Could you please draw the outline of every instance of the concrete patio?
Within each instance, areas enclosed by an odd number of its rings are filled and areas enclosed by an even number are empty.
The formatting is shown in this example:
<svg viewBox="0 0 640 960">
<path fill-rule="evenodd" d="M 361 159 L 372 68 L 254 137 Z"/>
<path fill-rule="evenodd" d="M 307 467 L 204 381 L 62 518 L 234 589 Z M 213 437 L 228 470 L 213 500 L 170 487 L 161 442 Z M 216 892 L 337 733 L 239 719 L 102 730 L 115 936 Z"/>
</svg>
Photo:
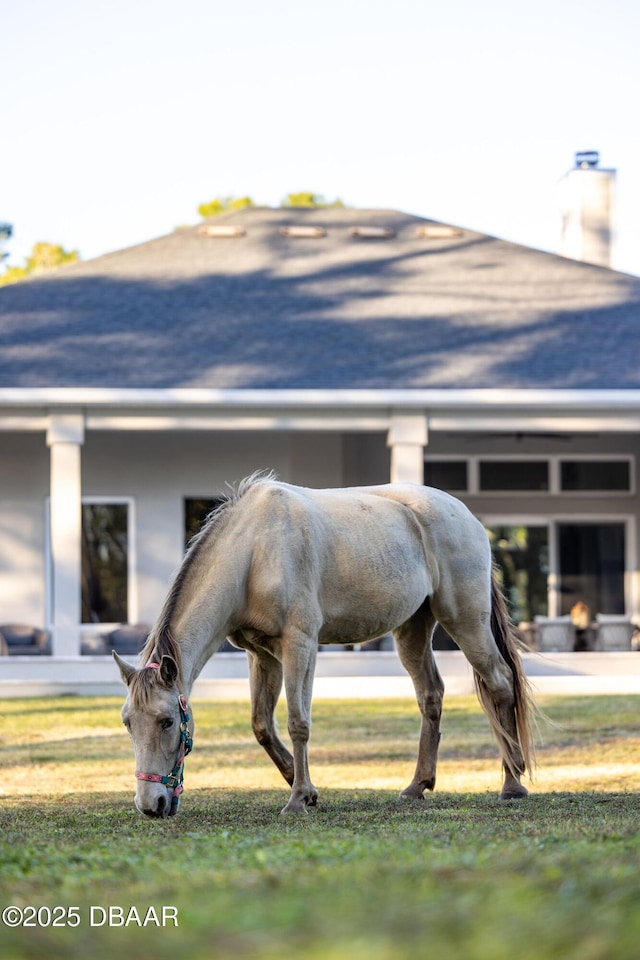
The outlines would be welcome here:
<svg viewBox="0 0 640 960">
<path fill-rule="evenodd" d="M 524 655 L 525 670 L 536 694 L 640 694 L 640 652 L 585 653 L 528 653 Z M 17 657 L 3 657 L 0 661 L 0 698 L 58 695 L 119 695 L 124 691 L 112 657 Z M 413 687 L 395 652 L 329 652 L 318 654 L 314 692 L 316 698 L 346 698 L 413 697 Z M 249 696 L 247 662 L 243 653 L 219 653 L 208 663 L 194 686 L 193 696 L 225 700 L 245 699 Z M 469 664 L 461 653 L 456 651 L 437 651 L 436 657 L 447 695 L 474 693 L 473 680 Z"/>
</svg>

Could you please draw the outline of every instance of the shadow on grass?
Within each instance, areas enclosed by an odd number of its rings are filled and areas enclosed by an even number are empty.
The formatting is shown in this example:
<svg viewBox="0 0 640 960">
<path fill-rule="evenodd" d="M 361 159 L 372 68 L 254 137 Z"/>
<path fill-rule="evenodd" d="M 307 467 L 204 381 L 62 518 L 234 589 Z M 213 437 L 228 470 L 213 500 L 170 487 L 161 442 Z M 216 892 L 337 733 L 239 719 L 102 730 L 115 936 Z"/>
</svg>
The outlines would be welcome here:
<svg viewBox="0 0 640 960">
<path fill-rule="evenodd" d="M 17 710 L 9 700 L 6 712 L 10 717 L 30 717 L 40 714 L 57 714 L 89 712 L 93 715 L 99 713 L 107 715 L 117 715 L 123 701 L 124 697 L 120 700 L 111 697 L 107 702 L 100 702 L 97 698 L 87 699 L 80 699 L 74 694 L 58 694 L 56 697 L 46 701 L 35 697 L 32 703 L 26 698 L 21 698 Z"/>
<path fill-rule="evenodd" d="M 191 790 L 185 793 L 178 816 L 164 820 L 146 818 L 135 809 L 131 792 L 34 795 L 4 798 L 0 821 L 5 842 L 11 830 L 32 840 L 39 838 L 50 840 L 53 833 L 63 842 L 72 843 L 120 833 L 154 837 L 206 834 L 218 830 L 228 830 L 291 829 L 319 826 L 327 828 L 376 828 L 404 822 L 423 824 L 449 817 L 493 830 L 497 823 L 541 819 L 541 826 L 548 828 L 555 822 L 564 823 L 567 817 L 593 817 L 619 814 L 632 817 L 630 823 L 635 831 L 638 792 L 562 791 L 533 794 L 523 800 L 503 802 L 495 792 L 459 793 L 437 791 L 420 801 L 405 801 L 394 791 L 379 789 L 324 789 L 316 807 L 301 815 L 280 816 L 280 812 L 288 797 L 288 790 L 268 790 L 212 788 Z"/>
</svg>

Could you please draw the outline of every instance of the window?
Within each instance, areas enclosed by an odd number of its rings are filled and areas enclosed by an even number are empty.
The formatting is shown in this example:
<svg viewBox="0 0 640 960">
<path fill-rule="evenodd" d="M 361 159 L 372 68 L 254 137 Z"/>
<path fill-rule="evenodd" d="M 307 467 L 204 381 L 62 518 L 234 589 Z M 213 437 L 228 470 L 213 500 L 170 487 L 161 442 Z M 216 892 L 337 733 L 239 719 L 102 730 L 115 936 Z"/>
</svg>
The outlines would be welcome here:
<svg viewBox="0 0 640 960">
<path fill-rule="evenodd" d="M 600 458 L 596 456 L 568 457 L 560 455 L 511 457 L 507 456 L 431 456 L 425 457 L 424 484 L 457 493 L 482 494 L 521 494 L 526 493 L 558 496 L 569 494 L 628 494 L 635 492 L 635 462 L 632 456 L 616 455 Z"/>
<path fill-rule="evenodd" d="M 548 609 L 547 582 L 549 571 L 549 531 L 546 525 L 492 525 L 486 527 L 494 559 L 498 567 L 500 584 L 506 598 L 510 613 L 515 622 L 531 622 L 536 615 L 547 615 Z"/>
<path fill-rule="evenodd" d="M 424 471 L 424 485 L 435 487 L 446 491 L 459 492 L 468 490 L 468 463 L 464 460 L 426 460 Z"/>
<path fill-rule="evenodd" d="M 625 614 L 624 574 L 625 570 L 625 524 L 621 522 L 567 523 L 558 523 L 558 546 L 560 561 L 560 614 L 568 614 L 576 602 L 583 601 L 594 614 Z"/>
<path fill-rule="evenodd" d="M 82 503 L 82 623 L 126 623 L 129 619 L 129 507 L 127 503 Z"/>
<path fill-rule="evenodd" d="M 585 602 L 594 618 L 597 614 L 625 615 L 629 600 L 626 594 L 625 572 L 634 564 L 633 556 L 629 554 L 630 540 L 627 528 L 632 523 L 631 518 L 548 518 L 544 520 L 532 517 L 521 520 L 503 516 L 494 518 L 486 517 L 484 523 L 490 542 L 493 556 L 499 570 L 499 581 L 507 600 L 510 612 L 516 622 L 533 621 L 536 615 L 551 616 L 566 616 L 578 601 Z"/>
<path fill-rule="evenodd" d="M 629 460 L 562 460 L 560 466 L 560 483 L 562 491 L 575 492 L 579 491 L 598 492 L 621 491 L 629 492 L 631 488 L 631 465 Z"/>
<path fill-rule="evenodd" d="M 479 470 L 480 490 L 484 492 L 509 492 L 516 491 L 549 492 L 549 463 L 544 460 L 481 460 L 479 464 Z"/>
<path fill-rule="evenodd" d="M 216 509 L 224 501 L 224 497 L 219 496 L 210 498 L 187 498 L 184 502 L 185 532 L 185 549 L 193 538 L 199 533 L 203 523 L 212 511 Z"/>
</svg>

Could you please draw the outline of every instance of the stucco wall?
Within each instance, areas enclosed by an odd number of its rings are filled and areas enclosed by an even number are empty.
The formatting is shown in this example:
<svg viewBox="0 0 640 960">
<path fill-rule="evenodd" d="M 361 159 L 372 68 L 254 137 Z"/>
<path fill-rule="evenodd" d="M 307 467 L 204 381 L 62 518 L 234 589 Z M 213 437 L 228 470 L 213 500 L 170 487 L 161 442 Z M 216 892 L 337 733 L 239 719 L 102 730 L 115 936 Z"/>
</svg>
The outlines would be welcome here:
<svg viewBox="0 0 640 960">
<path fill-rule="evenodd" d="M 99 432 L 87 434 L 82 456 L 83 496 L 130 497 L 134 503 L 135 545 L 137 575 L 132 600 L 132 617 L 144 622 L 153 621 L 157 615 L 172 574 L 184 555 L 184 499 L 211 497 L 227 489 L 226 484 L 235 482 L 259 469 L 272 469 L 285 481 L 314 486 L 337 486 L 343 482 L 342 437 L 332 433 L 301 434 L 278 432 L 228 432 L 215 433 L 186 432 L 169 434 L 105 433 Z"/>
<path fill-rule="evenodd" d="M 273 469 L 281 479 L 302 485 L 331 487 L 354 483 L 386 482 L 385 462 L 389 457 L 382 437 L 348 437 L 336 432 L 195 432 L 153 433 L 88 431 L 82 449 L 82 495 L 87 498 L 128 498 L 132 505 L 132 536 L 135 569 L 130 600 L 130 618 L 144 622 L 155 619 L 172 574 L 184 553 L 184 498 L 205 498 L 225 490 L 226 486 L 259 469 Z M 0 434 L 0 622 L 14 621 L 45 625 L 47 614 L 47 508 L 49 493 L 49 452 L 43 432 L 26 434 L 10 433 Z"/>
<path fill-rule="evenodd" d="M 45 619 L 45 560 L 46 540 L 45 533 L 47 496 L 49 491 L 49 453 L 42 433 L 25 434 L 3 433 L 0 437 L 0 622 L 24 622 L 42 625 Z"/>
</svg>

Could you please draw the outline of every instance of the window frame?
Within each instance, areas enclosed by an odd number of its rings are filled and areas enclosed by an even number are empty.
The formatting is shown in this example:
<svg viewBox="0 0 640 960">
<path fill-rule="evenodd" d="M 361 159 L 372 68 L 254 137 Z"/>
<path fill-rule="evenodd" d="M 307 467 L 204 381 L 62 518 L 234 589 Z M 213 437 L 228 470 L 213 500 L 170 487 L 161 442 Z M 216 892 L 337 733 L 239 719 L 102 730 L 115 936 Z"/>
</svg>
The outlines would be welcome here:
<svg viewBox="0 0 640 960">
<path fill-rule="evenodd" d="M 430 454 L 425 453 L 424 462 L 467 462 L 467 490 L 448 491 L 455 496 L 469 496 L 487 498 L 506 495 L 520 499 L 534 497 L 554 497 L 587 499 L 588 498 L 630 498 L 636 496 L 636 457 L 632 454 L 580 454 L 556 453 L 544 455 L 538 454 L 494 454 L 486 453 L 463 455 Z M 549 490 L 513 490 L 507 489 L 497 490 L 483 490 L 480 485 L 480 462 L 548 462 Z M 591 462 L 626 462 L 629 466 L 629 488 L 625 490 L 564 490 L 561 486 L 561 465 L 562 461 Z"/>
<path fill-rule="evenodd" d="M 505 495 L 523 497 L 540 496 L 544 497 L 553 493 L 554 483 L 554 470 L 551 456 L 533 455 L 526 455 L 514 456 L 510 454 L 490 455 L 476 455 L 475 480 L 477 484 L 477 495 L 484 496 L 501 496 Z M 501 488 L 483 489 L 481 485 L 481 463 L 544 463 L 547 467 L 548 488 L 544 489 L 534 487 L 527 489 L 518 489 L 514 490 L 507 487 Z"/>
<path fill-rule="evenodd" d="M 564 511 L 540 514 L 507 512 L 480 514 L 479 518 L 484 526 L 548 526 L 549 560 L 548 591 L 548 617 L 560 617 L 560 580 L 561 572 L 559 552 L 558 527 L 562 524 L 596 524 L 623 523 L 625 530 L 625 554 L 624 587 L 625 614 L 631 616 L 640 606 L 640 584 L 634 573 L 638 559 L 636 529 L 636 518 L 634 514 L 603 512 L 583 513 L 568 513 Z"/>
<path fill-rule="evenodd" d="M 453 463 L 457 464 L 462 463 L 466 465 L 466 476 L 467 486 L 465 489 L 451 490 L 451 491 L 436 487 L 433 489 L 442 489 L 454 495 L 469 493 L 472 482 L 471 472 L 472 468 L 472 458 L 462 455 L 442 456 L 430 456 L 426 455 L 424 459 L 425 468 L 428 463 Z M 423 479 L 424 477 L 424 469 L 423 471 Z"/>
<path fill-rule="evenodd" d="M 489 514 L 480 518 L 484 528 L 491 527 L 539 527 L 547 529 L 547 541 L 549 564 L 549 572 L 547 576 L 547 610 L 549 610 L 551 599 L 551 585 L 555 572 L 558 558 L 556 547 L 552 539 L 556 532 L 550 517 L 530 514 L 504 514 L 497 515 Z"/>
<path fill-rule="evenodd" d="M 135 498 L 131 496 L 81 496 L 81 505 L 105 505 L 109 504 L 120 505 L 124 504 L 128 507 L 127 522 L 127 620 L 115 622 L 80 622 L 80 627 L 85 630 L 89 629 L 110 631 L 124 623 L 134 624 L 139 621 L 137 583 L 137 559 Z M 46 554 L 47 558 L 46 569 L 46 623 L 52 624 L 53 606 L 52 559 L 51 550 L 50 527 L 51 512 L 50 497 L 46 501 Z M 82 581 L 80 576 L 80 590 L 82 590 Z"/>
<path fill-rule="evenodd" d="M 630 497 L 636 495 L 636 480 L 635 457 L 631 455 L 612 455 L 600 456 L 596 454 L 572 456 L 566 454 L 558 456 L 557 478 L 558 490 L 559 495 L 577 497 L 584 499 L 590 497 Z M 562 488 L 561 466 L 562 462 L 595 462 L 602 463 L 619 462 L 628 463 L 629 469 L 629 488 L 622 490 L 611 489 L 577 490 L 567 490 Z"/>
<path fill-rule="evenodd" d="M 185 553 L 188 548 L 193 536 L 197 536 L 199 531 L 197 531 L 191 537 L 187 537 L 187 503 L 190 501 L 211 501 L 213 505 L 209 513 L 226 500 L 227 498 L 225 494 L 220 491 L 212 495 L 200 496 L 182 495 L 182 534 L 184 545 L 183 549 Z M 206 514 L 203 518 L 202 523 L 206 520 Z"/>
</svg>

